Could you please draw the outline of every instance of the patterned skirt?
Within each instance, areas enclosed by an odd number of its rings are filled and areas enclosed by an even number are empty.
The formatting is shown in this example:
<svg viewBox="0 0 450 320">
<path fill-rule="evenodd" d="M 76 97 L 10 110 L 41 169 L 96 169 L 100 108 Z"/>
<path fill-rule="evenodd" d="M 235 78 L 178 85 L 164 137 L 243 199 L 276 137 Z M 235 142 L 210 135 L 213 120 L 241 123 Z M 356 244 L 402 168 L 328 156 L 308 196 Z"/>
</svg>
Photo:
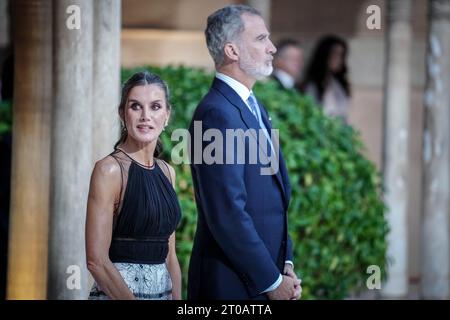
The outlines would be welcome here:
<svg viewBox="0 0 450 320">
<path fill-rule="evenodd" d="M 172 283 L 171 278 L 165 263 L 161 264 L 145 264 L 123 263 L 113 263 L 118 270 L 131 291 L 137 299 L 144 300 L 172 300 Z M 101 289 L 95 281 L 89 295 L 89 300 L 108 300 L 109 298 Z"/>
</svg>

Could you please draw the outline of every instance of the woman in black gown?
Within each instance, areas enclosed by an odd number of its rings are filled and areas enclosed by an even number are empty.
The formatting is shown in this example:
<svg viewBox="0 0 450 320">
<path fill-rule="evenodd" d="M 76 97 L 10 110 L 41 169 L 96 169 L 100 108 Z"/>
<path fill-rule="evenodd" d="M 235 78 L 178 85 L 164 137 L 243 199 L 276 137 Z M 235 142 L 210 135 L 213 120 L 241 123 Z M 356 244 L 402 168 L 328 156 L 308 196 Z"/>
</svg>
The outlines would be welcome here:
<svg viewBox="0 0 450 320">
<path fill-rule="evenodd" d="M 165 162 L 157 158 L 162 149 L 159 136 L 167 124 L 171 110 L 167 85 L 157 76 L 148 72 L 139 72 L 131 77 L 123 86 L 119 112 L 123 127 L 121 138 L 111 154 L 96 163 L 92 174 L 87 208 L 86 231 L 86 251 L 88 268 L 95 280 L 88 299 L 181 299 L 181 273 L 175 250 L 175 230 L 181 216 L 180 206 L 174 188 L 175 170 Z"/>
</svg>

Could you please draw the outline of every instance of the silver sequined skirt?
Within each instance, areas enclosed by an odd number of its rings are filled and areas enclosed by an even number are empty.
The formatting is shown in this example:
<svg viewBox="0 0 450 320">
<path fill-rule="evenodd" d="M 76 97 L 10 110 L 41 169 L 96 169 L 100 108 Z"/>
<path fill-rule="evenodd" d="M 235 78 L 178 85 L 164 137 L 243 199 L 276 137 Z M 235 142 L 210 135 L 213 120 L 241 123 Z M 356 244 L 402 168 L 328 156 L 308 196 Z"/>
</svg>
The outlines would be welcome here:
<svg viewBox="0 0 450 320">
<path fill-rule="evenodd" d="M 145 264 L 123 263 L 114 263 L 128 287 L 137 299 L 146 300 L 172 300 L 172 283 L 171 278 L 165 263 L 161 264 Z M 99 287 L 95 281 L 89 295 L 89 300 L 107 300 L 109 298 Z"/>
</svg>

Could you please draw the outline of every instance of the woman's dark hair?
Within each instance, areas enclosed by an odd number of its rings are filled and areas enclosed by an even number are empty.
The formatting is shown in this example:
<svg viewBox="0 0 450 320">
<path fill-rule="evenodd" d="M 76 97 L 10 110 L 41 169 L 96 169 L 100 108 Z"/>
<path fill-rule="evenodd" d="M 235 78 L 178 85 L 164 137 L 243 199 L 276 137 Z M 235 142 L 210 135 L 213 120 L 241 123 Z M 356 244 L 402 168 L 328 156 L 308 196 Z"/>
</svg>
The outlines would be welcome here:
<svg viewBox="0 0 450 320">
<path fill-rule="evenodd" d="M 329 35 L 320 39 L 314 50 L 311 58 L 305 72 L 304 77 L 299 86 L 299 89 L 304 93 L 308 84 L 313 84 L 317 87 L 319 100 L 321 101 L 327 84 L 327 77 L 331 71 L 329 69 L 329 61 L 332 49 L 336 44 L 343 46 L 344 52 L 342 66 L 341 70 L 332 74 L 342 86 L 347 95 L 350 96 L 351 92 L 350 85 L 347 78 L 347 69 L 346 58 L 348 50 L 348 47 L 344 39 L 334 35 Z"/>
<path fill-rule="evenodd" d="M 130 92 L 135 86 L 155 85 L 159 86 L 164 92 L 166 101 L 167 108 L 170 110 L 171 108 L 169 100 L 169 90 L 167 85 L 158 75 L 151 73 L 147 71 L 142 71 L 134 74 L 123 84 L 121 94 L 121 98 L 120 103 L 118 109 L 119 113 L 125 114 L 125 106 Z M 125 120 L 121 126 L 121 136 L 114 146 L 115 150 L 121 142 L 122 143 L 126 140 L 127 136 L 127 130 Z M 162 154 L 163 148 L 162 141 L 158 138 L 156 146 L 154 153 L 154 157 L 158 157 Z"/>
</svg>

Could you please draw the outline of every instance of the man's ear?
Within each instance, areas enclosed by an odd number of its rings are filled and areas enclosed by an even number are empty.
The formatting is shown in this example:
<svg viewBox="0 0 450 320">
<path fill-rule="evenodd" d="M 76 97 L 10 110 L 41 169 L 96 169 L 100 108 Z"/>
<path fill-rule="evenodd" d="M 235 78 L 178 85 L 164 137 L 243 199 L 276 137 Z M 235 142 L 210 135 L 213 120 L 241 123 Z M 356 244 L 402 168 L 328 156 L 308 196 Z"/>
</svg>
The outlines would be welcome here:
<svg viewBox="0 0 450 320">
<path fill-rule="evenodd" d="M 226 45 L 225 43 L 224 51 L 225 57 L 233 61 L 238 61 L 239 57 L 239 50 L 235 44 L 231 43 L 227 43 Z"/>
</svg>

